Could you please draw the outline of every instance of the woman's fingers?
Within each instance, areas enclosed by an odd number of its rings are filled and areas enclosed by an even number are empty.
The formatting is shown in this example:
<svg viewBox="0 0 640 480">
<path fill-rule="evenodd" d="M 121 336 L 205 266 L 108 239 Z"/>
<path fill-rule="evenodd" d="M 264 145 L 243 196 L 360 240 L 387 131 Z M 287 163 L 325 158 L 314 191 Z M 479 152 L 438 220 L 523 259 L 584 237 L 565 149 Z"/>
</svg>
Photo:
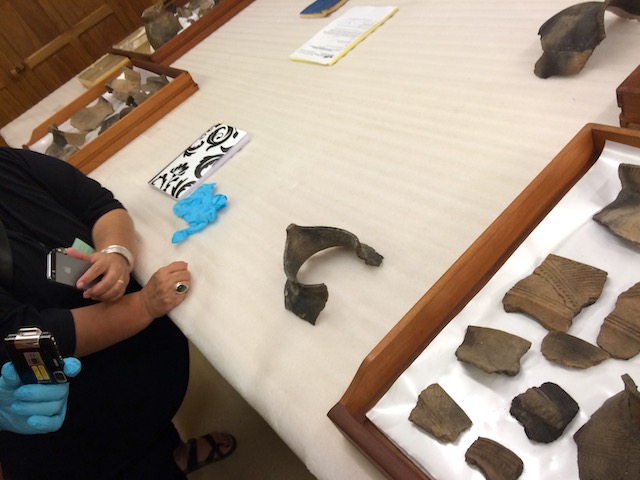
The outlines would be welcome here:
<svg viewBox="0 0 640 480">
<path fill-rule="evenodd" d="M 147 310 L 155 318 L 167 313 L 185 300 L 185 296 L 183 291 L 181 295 L 176 289 L 178 284 L 181 283 L 188 286 L 191 280 L 191 276 L 186 262 L 177 261 L 159 269 L 151 278 L 142 291 L 143 296 Z"/>
</svg>

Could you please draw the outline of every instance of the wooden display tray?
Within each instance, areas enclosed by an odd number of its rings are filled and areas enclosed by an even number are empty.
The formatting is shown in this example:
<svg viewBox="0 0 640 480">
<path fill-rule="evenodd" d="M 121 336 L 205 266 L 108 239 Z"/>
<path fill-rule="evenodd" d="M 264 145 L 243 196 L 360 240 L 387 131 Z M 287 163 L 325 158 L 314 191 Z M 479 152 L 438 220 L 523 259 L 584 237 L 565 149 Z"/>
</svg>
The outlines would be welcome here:
<svg viewBox="0 0 640 480">
<path fill-rule="evenodd" d="M 617 104 L 621 108 L 620 121 L 621 127 L 640 129 L 640 66 L 638 66 L 620 85 L 616 90 Z"/>
<path fill-rule="evenodd" d="M 640 131 L 594 124 L 587 124 L 484 232 L 383 339 L 364 360 L 347 390 L 338 403 L 329 411 L 328 416 L 344 434 L 390 478 L 401 480 L 432 480 L 387 438 L 366 416 L 399 377 L 442 330 L 486 284 L 535 228 L 574 185 L 593 165 L 599 157 L 607 140 L 640 148 Z"/>
<path fill-rule="evenodd" d="M 153 72 L 159 75 L 164 74 L 172 80 L 156 93 L 117 122 L 96 138 L 83 145 L 80 149 L 67 160 L 86 174 L 97 167 L 198 90 L 198 87 L 188 72 L 166 66 L 135 60 L 130 60 L 127 65 L 136 67 Z M 105 84 L 93 87 L 34 129 L 29 142 L 22 147 L 28 149 L 48 134 L 48 125 L 55 124 L 59 126 L 68 120 L 73 114 L 89 105 L 106 92 Z M 119 75 L 120 71 L 114 71 L 111 76 L 105 79 L 105 83 Z"/>
<path fill-rule="evenodd" d="M 144 60 L 159 64 L 169 65 L 212 33 L 250 4 L 254 0 L 219 0 L 221 1 L 199 19 L 152 53 L 148 53 L 140 49 L 131 51 L 123 49 L 122 45 L 126 39 L 111 48 L 109 52 L 113 54 L 126 56 L 132 59 Z M 186 4 L 187 0 L 175 1 L 176 6 Z M 140 34 L 146 37 L 143 26 Z"/>
</svg>

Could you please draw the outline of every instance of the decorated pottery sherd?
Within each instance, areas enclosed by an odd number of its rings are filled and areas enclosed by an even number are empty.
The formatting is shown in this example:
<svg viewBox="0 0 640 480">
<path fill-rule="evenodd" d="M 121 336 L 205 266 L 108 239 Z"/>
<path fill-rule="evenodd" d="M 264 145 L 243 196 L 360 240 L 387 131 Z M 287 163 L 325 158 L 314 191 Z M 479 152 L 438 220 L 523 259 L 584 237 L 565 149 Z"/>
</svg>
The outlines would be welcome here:
<svg viewBox="0 0 640 480">
<path fill-rule="evenodd" d="M 465 461 L 469 464 L 479 468 L 487 480 L 517 480 L 522 474 L 524 467 L 522 460 L 512 451 L 495 441 L 484 437 L 479 437 L 468 449 L 465 454 Z"/>
<path fill-rule="evenodd" d="M 472 423 L 468 416 L 446 392 L 439 384 L 432 384 L 420 393 L 416 405 L 410 414 L 409 420 L 422 429 L 432 435 L 442 443 L 450 443 L 455 442 L 461 433 L 471 427 Z"/>
<path fill-rule="evenodd" d="M 567 426 L 573 419 L 579 410 L 579 406 L 571 396 L 555 383 L 547 382 L 538 387 L 533 387 L 513 399 L 510 410 L 511 415 L 524 427 L 527 437 L 531 440 L 542 443 L 551 443 L 560 437 Z"/>
<path fill-rule="evenodd" d="M 636 385 L 629 375 L 625 373 L 622 377 L 624 384 L 624 390 L 608 399 L 574 435 L 574 440 L 577 445 L 579 476 L 580 480 L 609 480 L 613 479 L 628 480 L 640 478 L 640 395 Z"/>
<path fill-rule="evenodd" d="M 598 345 L 604 350 L 608 352 L 612 357 L 620 359 L 629 359 L 640 353 L 640 283 L 637 283 L 628 290 L 619 295 L 614 310 L 605 318 L 600 330 L 597 340 Z"/>
<path fill-rule="evenodd" d="M 607 277 L 607 272 L 594 267 L 553 254 L 549 254 L 542 264 L 536 268 L 532 274 L 516 283 L 506 294 L 502 301 L 506 312 L 519 312 L 531 316 L 547 329 L 566 332 L 572 324 L 572 320 L 583 308 L 592 304 L 600 297 Z"/>
</svg>

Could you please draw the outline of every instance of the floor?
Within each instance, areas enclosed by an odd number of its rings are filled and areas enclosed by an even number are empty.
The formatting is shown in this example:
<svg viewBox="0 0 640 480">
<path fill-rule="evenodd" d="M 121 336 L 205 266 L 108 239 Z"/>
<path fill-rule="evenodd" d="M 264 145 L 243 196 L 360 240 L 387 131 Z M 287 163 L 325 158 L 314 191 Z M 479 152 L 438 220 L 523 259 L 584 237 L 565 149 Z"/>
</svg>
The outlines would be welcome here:
<svg viewBox="0 0 640 480">
<path fill-rule="evenodd" d="M 184 440 L 217 430 L 228 431 L 236 437 L 239 445 L 232 456 L 219 463 L 214 463 L 189 475 L 189 480 L 316 480 L 306 467 L 268 425 L 244 400 L 207 361 L 194 346 L 190 344 L 191 356 L 191 374 L 189 386 L 185 400 L 175 419 L 175 423 Z"/>
</svg>

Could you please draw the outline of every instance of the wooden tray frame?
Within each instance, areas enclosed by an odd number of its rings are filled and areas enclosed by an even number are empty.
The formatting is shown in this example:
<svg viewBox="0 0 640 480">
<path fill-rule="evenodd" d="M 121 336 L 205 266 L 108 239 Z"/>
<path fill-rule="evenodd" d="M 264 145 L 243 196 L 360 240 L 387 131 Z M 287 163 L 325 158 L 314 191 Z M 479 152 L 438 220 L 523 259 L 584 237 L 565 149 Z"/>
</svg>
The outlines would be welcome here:
<svg viewBox="0 0 640 480">
<path fill-rule="evenodd" d="M 165 74 L 173 80 L 125 116 L 96 138 L 82 146 L 79 151 L 72 155 L 67 161 L 78 168 L 86 174 L 104 162 L 190 96 L 197 91 L 198 87 L 188 72 L 181 70 L 138 60 L 130 60 L 127 65 L 136 67 L 159 74 Z M 93 102 L 99 97 L 106 93 L 105 84 L 100 84 L 90 89 L 63 108 L 33 130 L 30 141 L 22 147 L 27 149 L 48 134 L 48 128 L 52 123 L 59 126 L 65 122 L 75 113 Z M 117 70 L 105 79 L 105 83 L 118 76 L 121 70 Z"/>
<path fill-rule="evenodd" d="M 434 480 L 421 470 L 366 418 L 366 414 L 389 389 L 398 377 L 403 373 L 438 334 L 484 286 L 534 229 L 573 186 L 593 165 L 602 152 L 606 139 L 640 148 L 640 131 L 587 123 L 547 166 L 427 292 L 383 339 L 364 360 L 347 390 L 338 403 L 329 411 L 328 416 L 344 434 L 390 478 L 401 480 Z"/>
<path fill-rule="evenodd" d="M 640 66 L 638 66 L 619 86 L 616 90 L 617 105 L 621 108 L 621 113 L 619 118 L 621 127 L 628 128 L 640 129 Z"/>
<path fill-rule="evenodd" d="M 147 61 L 159 64 L 169 65 L 199 43 L 255 0 L 222 0 L 194 23 L 150 54 L 120 49 L 116 45 L 109 49 L 109 53 L 125 56 L 133 59 Z M 186 4 L 187 0 L 173 2 L 180 5 Z"/>
</svg>

